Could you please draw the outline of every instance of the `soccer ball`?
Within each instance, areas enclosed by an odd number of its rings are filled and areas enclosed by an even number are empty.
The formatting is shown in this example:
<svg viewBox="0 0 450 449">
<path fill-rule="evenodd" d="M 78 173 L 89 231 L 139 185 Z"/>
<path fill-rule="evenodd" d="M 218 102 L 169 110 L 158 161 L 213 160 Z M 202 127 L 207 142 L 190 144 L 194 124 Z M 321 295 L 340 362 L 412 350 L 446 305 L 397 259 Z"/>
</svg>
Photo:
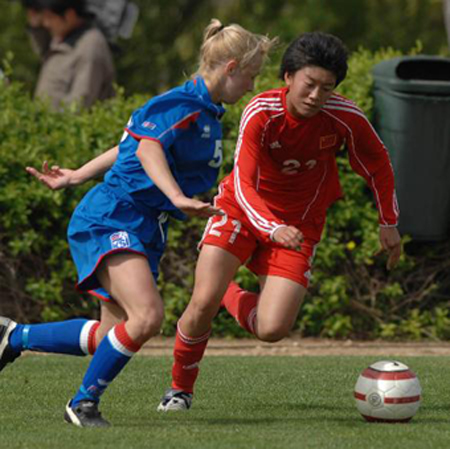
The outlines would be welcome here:
<svg viewBox="0 0 450 449">
<path fill-rule="evenodd" d="M 370 422 L 387 422 L 392 423 L 407 422 L 411 420 L 418 410 L 421 402 L 421 387 L 417 376 L 403 363 L 396 361 L 380 361 L 371 365 L 362 372 L 356 383 L 354 393 L 357 409 L 366 420 Z"/>
</svg>

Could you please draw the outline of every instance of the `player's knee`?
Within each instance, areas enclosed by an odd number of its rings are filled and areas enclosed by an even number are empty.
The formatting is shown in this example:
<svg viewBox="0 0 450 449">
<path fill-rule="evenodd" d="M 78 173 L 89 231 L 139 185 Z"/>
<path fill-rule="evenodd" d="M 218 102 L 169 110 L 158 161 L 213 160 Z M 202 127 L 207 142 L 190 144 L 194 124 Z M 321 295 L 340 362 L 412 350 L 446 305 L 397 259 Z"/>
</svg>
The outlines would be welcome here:
<svg viewBox="0 0 450 449">
<path fill-rule="evenodd" d="M 287 337 L 289 334 L 290 329 L 289 329 L 284 326 L 278 326 L 275 325 L 271 326 L 267 326 L 261 327 L 263 328 L 258 327 L 257 334 L 258 339 L 265 342 L 272 343 L 277 342 Z"/>
<path fill-rule="evenodd" d="M 215 301 L 212 297 L 212 299 L 206 295 L 197 295 L 192 298 L 190 306 L 191 312 L 195 317 L 197 319 L 213 319 L 217 312 L 219 305 L 218 306 L 219 301 Z"/>
<path fill-rule="evenodd" d="M 141 334 L 139 339 L 142 341 L 146 341 L 155 336 L 159 334 L 161 327 L 162 323 L 162 319 L 156 318 L 156 317 L 152 319 L 150 316 L 150 318 L 142 321 L 140 325 L 140 334 Z"/>
<path fill-rule="evenodd" d="M 164 317 L 164 312 L 162 308 L 161 310 L 155 311 L 145 320 L 143 327 L 145 335 L 148 339 L 160 333 L 160 332 Z"/>
<path fill-rule="evenodd" d="M 134 317 L 130 317 L 130 321 L 138 334 L 137 341 L 146 341 L 155 335 L 159 334 L 162 324 L 164 316 L 163 310 L 152 310 L 150 311 L 143 311 L 143 313 L 138 316 Z"/>
</svg>

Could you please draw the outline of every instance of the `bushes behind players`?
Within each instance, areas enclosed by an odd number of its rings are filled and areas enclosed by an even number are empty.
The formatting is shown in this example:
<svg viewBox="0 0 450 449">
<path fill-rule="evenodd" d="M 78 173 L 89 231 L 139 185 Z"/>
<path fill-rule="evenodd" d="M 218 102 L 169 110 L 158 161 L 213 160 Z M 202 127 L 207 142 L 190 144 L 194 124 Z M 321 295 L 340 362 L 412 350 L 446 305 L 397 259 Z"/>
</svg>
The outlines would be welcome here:
<svg viewBox="0 0 450 449">
<path fill-rule="evenodd" d="M 79 315 L 97 316 L 97 300 L 84 301 L 74 289 L 76 273 L 66 242 L 67 225 L 74 207 L 91 184 L 63 191 L 53 192 L 33 182 L 25 171 L 24 166 L 38 166 L 45 160 L 63 167 L 76 167 L 118 142 L 131 111 L 148 99 L 143 96 L 125 97 L 120 90 L 117 98 L 95 105 L 90 111 L 68 108 L 61 113 L 53 113 L 45 103 L 32 101 L 22 86 L 14 81 L 7 84 L 0 80 L 0 260 L 0 313 L 25 322 L 60 320 Z M 364 181 L 350 170 L 344 149 L 338 155 L 342 183 L 346 196 L 332 207 L 324 237 L 317 253 L 312 284 L 296 328 L 302 336 L 341 338 L 402 338 L 413 339 L 430 338 L 443 339 L 450 338 L 450 321 L 447 304 L 450 291 L 449 267 L 450 243 L 412 246 L 395 271 L 386 272 L 383 258 L 373 256 L 378 249 L 377 213 Z M 197 253 L 196 246 L 203 230 L 204 220 L 191 219 L 187 226 L 172 225 L 169 249 L 161 264 L 160 289 L 166 305 L 165 335 L 174 334 L 175 324 L 190 296 Z M 373 104 L 370 70 L 378 61 L 400 55 L 395 50 L 383 50 L 374 54 L 362 49 L 351 56 L 349 74 L 339 91 L 356 102 L 370 118 Z M 240 114 L 251 95 L 235 106 L 228 107 L 224 119 L 225 174 L 231 170 Z M 241 336 L 241 330 L 225 312 L 221 312 L 214 322 L 214 335 Z M 257 81 L 256 92 L 278 86 L 276 57 L 272 64 Z M 257 290 L 256 278 L 245 269 L 241 269 L 237 280 L 246 288 Z"/>
</svg>

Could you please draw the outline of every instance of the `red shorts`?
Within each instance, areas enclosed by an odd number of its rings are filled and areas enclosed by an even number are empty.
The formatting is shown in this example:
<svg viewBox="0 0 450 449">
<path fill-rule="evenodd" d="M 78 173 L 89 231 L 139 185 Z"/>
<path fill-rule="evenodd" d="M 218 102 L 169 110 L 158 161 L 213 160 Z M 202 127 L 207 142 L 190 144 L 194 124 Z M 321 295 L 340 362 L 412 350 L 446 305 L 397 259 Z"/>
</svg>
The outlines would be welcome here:
<svg viewBox="0 0 450 449">
<path fill-rule="evenodd" d="M 216 205 L 222 209 L 226 215 L 210 217 L 199 246 L 206 244 L 222 248 L 234 255 L 253 272 L 258 275 L 271 275 L 286 278 L 298 283 L 307 288 L 311 274 L 311 268 L 316 246 L 320 242 L 320 237 L 325 221 L 325 217 L 308 220 L 295 225 L 302 233 L 304 237 L 300 251 L 286 248 L 277 243 L 269 241 L 262 241 L 258 236 L 258 232 L 248 220 L 244 213 L 235 207 L 227 208 L 227 203 L 218 201 Z"/>
</svg>

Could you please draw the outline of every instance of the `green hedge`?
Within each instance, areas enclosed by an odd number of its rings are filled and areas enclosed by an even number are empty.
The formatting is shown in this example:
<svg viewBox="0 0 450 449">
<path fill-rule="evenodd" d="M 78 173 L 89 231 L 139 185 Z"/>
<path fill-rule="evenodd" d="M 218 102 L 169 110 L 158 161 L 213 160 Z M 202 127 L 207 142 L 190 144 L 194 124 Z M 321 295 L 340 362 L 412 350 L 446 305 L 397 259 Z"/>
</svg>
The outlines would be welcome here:
<svg viewBox="0 0 450 449">
<path fill-rule="evenodd" d="M 165 88 L 178 82 L 183 73 L 191 73 L 196 70 L 197 53 L 204 29 L 212 17 L 218 17 L 224 24 L 237 23 L 254 32 L 279 37 L 285 45 L 302 32 L 319 30 L 328 32 L 340 37 L 353 52 L 362 42 L 364 47 L 373 50 L 391 45 L 406 51 L 414 45 L 416 39 L 420 36 L 427 54 L 449 54 L 442 12 L 442 0 L 266 0 L 262 1 L 248 0 L 194 0 L 133 0 L 140 8 L 139 18 L 130 40 L 119 39 L 119 51 L 113 52 L 119 84 L 124 87 L 127 93 L 146 93 Z M 39 69 L 39 58 L 32 53 L 26 30 L 26 16 L 20 1 L 0 0 L 0 59 L 10 50 L 15 56 L 15 74 L 32 91 Z"/>
<path fill-rule="evenodd" d="M 95 106 L 92 110 L 79 113 L 69 108 L 62 113 L 53 113 L 44 103 L 31 101 L 23 86 L 14 82 L 0 86 L 0 250 L 0 312 L 22 321 L 58 320 L 80 315 L 97 317 L 97 301 L 81 297 L 73 288 L 76 275 L 65 238 L 68 221 L 76 204 L 92 183 L 75 189 L 53 192 L 40 185 L 25 172 L 25 165 L 40 166 L 44 159 L 62 166 L 75 168 L 116 143 L 132 110 L 147 99 L 141 96 L 125 98 L 121 92 L 115 99 Z M 331 208 L 323 240 L 318 249 L 310 292 L 302 308 L 297 328 L 302 335 L 338 338 L 428 338 L 445 339 L 450 337 L 450 319 L 448 312 L 450 287 L 449 272 L 450 242 L 425 246 L 407 242 L 408 256 L 403 257 L 397 269 L 391 272 L 385 270 L 385 258 L 374 256 L 379 247 L 376 209 L 364 181 L 349 169 L 346 154 L 343 150 L 338 158 L 345 198 Z M 189 299 L 197 254 L 196 245 L 202 232 L 204 221 L 193 219 L 186 223 L 173 222 L 170 231 L 170 245 L 161 265 L 160 287 L 166 306 L 166 318 L 162 332 L 173 335 L 176 321 Z M 339 90 L 357 102 L 370 117 L 372 105 L 370 68 L 378 61 L 399 55 L 395 50 L 385 50 L 374 53 L 362 49 L 351 56 L 349 75 Z M 249 97 L 229 109 L 224 119 L 226 157 L 223 171 L 230 172 L 240 114 Z M 243 332 L 225 312 L 220 312 L 214 323 L 215 335 L 244 336 Z M 268 67 L 258 81 L 257 91 L 282 84 L 276 79 L 277 67 L 273 65 Z M 257 291 L 257 279 L 243 267 L 238 274 L 238 281 L 247 288 Z"/>
</svg>

